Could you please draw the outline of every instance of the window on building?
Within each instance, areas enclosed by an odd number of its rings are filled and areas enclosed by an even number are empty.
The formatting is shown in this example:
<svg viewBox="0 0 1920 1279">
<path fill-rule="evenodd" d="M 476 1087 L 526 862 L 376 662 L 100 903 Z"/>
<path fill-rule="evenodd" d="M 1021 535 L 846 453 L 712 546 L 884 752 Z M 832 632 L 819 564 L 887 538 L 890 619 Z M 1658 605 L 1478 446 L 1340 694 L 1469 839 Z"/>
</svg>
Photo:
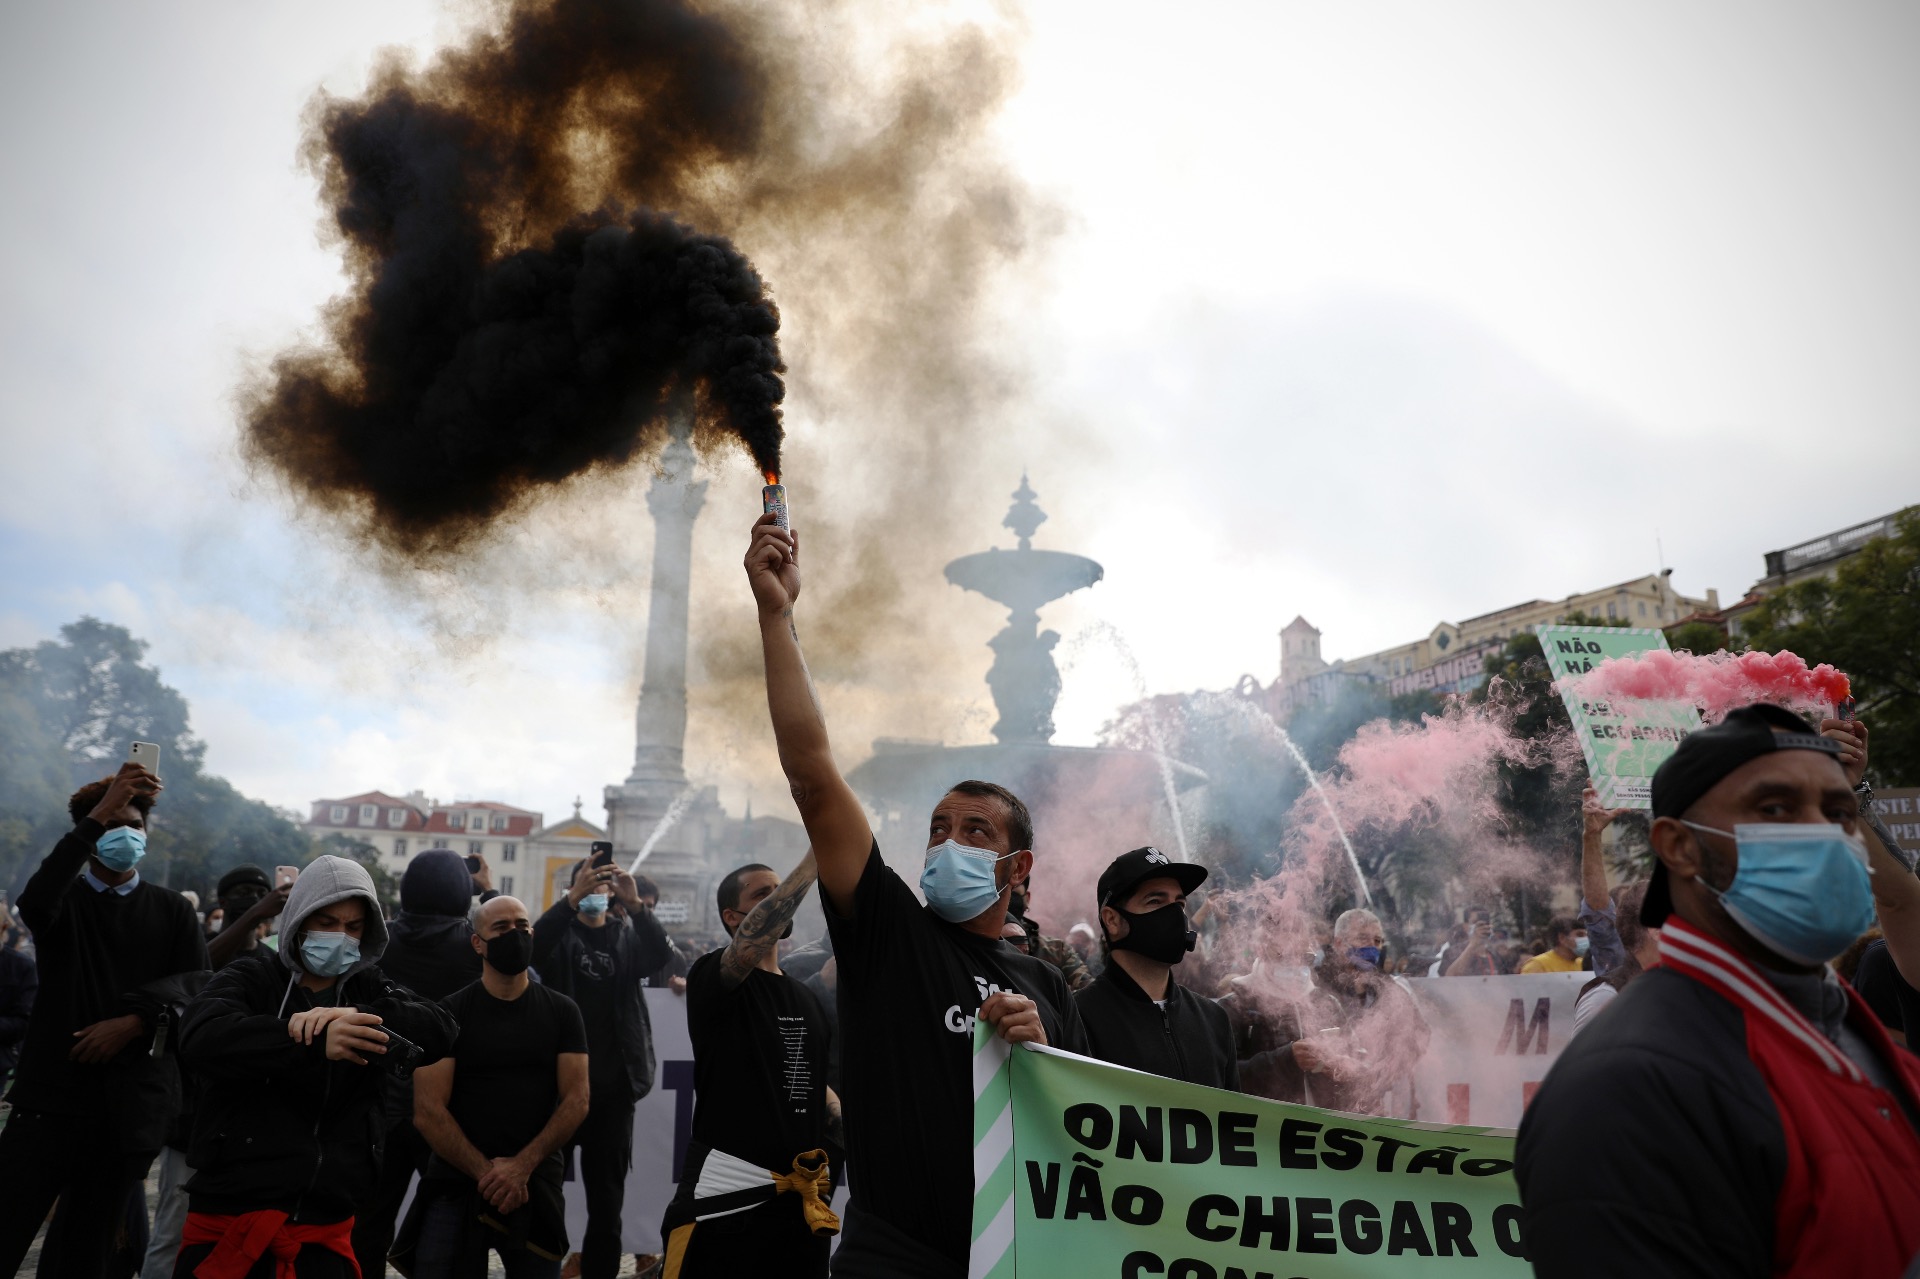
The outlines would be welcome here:
<svg viewBox="0 0 1920 1279">
<path fill-rule="evenodd" d="M 346 805 L 333 805 L 329 811 L 329 820 L 334 824 L 343 824 L 347 821 L 349 810 Z"/>
<path fill-rule="evenodd" d="M 508 842 L 503 844 L 501 854 L 502 861 L 510 863 L 517 860 L 517 843 Z"/>
<path fill-rule="evenodd" d="M 514 891 L 514 878 L 511 876 L 505 876 L 502 880 L 502 887 L 500 891 L 504 895 L 511 895 Z"/>
<path fill-rule="evenodd" d="M 497 814 L 493 817 L 492 824 L 493 831 L 505 831 L 508 827 L 509 818 L 503 814 Z"/>
<path fill-rule="evenodd" d="M 377 822 L 379 809 L 377 805 L 364 804 L 359 807 L 359 822 L 364 825 L 370 825 Z"/>
<path fill-rule="evenodd" d="M 1609 620 L 1617 620 L 1617 609 L 1615 603 L 1609 602 L 1607 605 L 1607 616 Z"/>
<path fill-rule="evenodd" d="M 1638 601 L 1638 615 L 1643 618 L 1647 616 L 1646 601 Z"/>
<path fill-rule="evenodd" d="M 393 852 L 396 857 L 403 857 L 407 854 L 408 842 L 406 838 L 396 838 L 394 842 Z"/>
<path fill-rule="evenodd" d="M 484 845 L 483 841 L 468 841 L 468 855 L 479 856 L 483 854 Z"/>
<path fill-rule="evenodd" d="M 394 808 L 387 811 L 387 821 L 389 826 L 395 828 L 404 827 L 406 819 L 406 809 Z"/>
</svg>

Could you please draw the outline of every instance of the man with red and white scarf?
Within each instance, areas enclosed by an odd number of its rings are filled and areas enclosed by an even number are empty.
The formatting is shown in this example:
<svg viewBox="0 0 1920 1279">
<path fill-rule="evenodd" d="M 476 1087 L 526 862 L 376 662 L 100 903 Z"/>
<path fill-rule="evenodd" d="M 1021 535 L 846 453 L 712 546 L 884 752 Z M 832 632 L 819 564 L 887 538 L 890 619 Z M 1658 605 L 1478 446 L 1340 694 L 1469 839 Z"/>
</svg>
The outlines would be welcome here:
<svg viewBox="0 0 1920 1279">
<path fill-rule="evenodd" d="M 1788 710 L 1762 705 L 1735 710 L 1722 723 L 1688 736 L 1653 777 L 1651 838 L 1657 859 L 1641 918 L 1661 930 L 1661 964 L 1632 984 L 1567 1047 L 1530 1105 L 1519 1132 L 1516 1172 L 1524 1205 L 1523 1232 L 1536 1273 L 1549 1279 L 1626 1274 L 1651 1277 L 1901 1276 L 1920 1252 L 1920 1061 L 1898 1048 L 1866 1005 L 1828 966 L 1874 921 L 1875 881 L 1905 870 L 1863 839 L 1855 784 L 1865 764 L 1864 735 L 1834 721 L 1825 737 Z"/>
</svg>

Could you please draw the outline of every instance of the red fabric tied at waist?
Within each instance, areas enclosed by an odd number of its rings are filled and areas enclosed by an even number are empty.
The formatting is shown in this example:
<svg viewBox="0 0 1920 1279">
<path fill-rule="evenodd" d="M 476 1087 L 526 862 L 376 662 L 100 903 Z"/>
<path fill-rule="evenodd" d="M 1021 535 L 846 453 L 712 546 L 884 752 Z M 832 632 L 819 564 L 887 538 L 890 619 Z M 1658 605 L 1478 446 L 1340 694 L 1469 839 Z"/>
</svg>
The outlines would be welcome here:
<svg viewBox="0 0 1920 1279">
<path fill-rule="evenodd" d="M 270 1253 L 275 1261 L 275 1279 L 296 1279 L 295 1260 L 303 1245 L 315 1244 L 348 1260 L 357 1279 L 362 1276 L 351 1242 L 353 1218 L 326 1224 L 290 1224 L 287 1214 L 269 1209 L 234 1215 L 218 1215 L 188 1212 L 182 1235 L 182 1245 L 214 1244 L 213 1250 L 194 1270 L 195 1279 L 244 1279 L 261 1257 Z"/>
</svg>

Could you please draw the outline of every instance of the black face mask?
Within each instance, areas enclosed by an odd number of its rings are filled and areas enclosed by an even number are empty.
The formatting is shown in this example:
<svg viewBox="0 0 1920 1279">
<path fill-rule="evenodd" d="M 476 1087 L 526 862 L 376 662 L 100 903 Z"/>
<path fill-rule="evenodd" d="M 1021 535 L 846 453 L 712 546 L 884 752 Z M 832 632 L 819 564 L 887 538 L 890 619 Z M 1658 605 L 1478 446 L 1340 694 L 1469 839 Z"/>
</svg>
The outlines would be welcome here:
<svg viewBox="0 0 1920 1279">
<path fill-rule="evenodd" d="M 1111 948 L 1132 950 L 1152 960 L 1170 965 L 1177 965 L 1197 945 L 1197 932 L 1188 928 L 1184 903 L 1176 903 L 1145 913 L 1137 914 L 1114 908 L 1128 924 L 1129 931 L 1125 937 L 1111 942 Z"/>
<path fill-rule="evenodd" d="M 503 976 L 514 976 L 525 972 L 530 965 L 533 949 L 533 939 L 531 933 L 515 929 L 486 940 L 486 963 Z"/>
</svg>

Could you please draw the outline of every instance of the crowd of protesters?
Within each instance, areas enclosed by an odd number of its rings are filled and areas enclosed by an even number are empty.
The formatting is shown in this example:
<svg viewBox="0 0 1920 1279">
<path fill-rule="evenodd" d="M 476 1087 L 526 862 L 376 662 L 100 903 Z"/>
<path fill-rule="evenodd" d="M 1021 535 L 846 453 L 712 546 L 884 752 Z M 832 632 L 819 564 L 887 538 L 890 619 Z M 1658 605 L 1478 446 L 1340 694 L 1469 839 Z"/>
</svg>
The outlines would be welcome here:
<svg viewBox="0 0 1920 1279">
<path fill-rule="evenodd" d="M 1689 736 L 1652 780 L 1651 877 L 1610 884 L 1604 843 L 1624 812 L 1584 794 L 1576 904 L 1524 938 L 1493 904 L 1469 906 L 1425 947 L 1395 945 L 1378 913 L 1355 907 L 1326 920 L 1310 945 L 1228 925 L 1237 907 L 1201 867 L 1145 845 L 1113 856 L 1086 902 L 1047 902 L 1048 918 L 1076 920 L 1057 938 L 1037 922 L 1033 817 L 1017 794 L 991 781 L 960 781 L 935 805 L 915 886 L 890 867 L 835 759 L 798 639 L 798 543 L 769 517 L 756 525 L 745 565 L 758 609 L 773 739 L 812 849 L 787 876 L 758 863 L 732 869 L 714 895 L 725 937 L 695 948 L 669 937 L 655 914 L 659 890 L 595 849 L 548 910 L 532 910 L 446 849 L 411 861 L 390 919 L 357 861 L 321 855 L 286 884 L 249 865 L 227 870 L 208 909 L 139 875 L 161 779 L 133 762 L 71 797 L 72 825 L 0 920 L 0 1071 L 13 1074 L 0 1150 L 0 1276 L 13 1274 L 41 1231 L 40 1275 L 308 1279 L 380 1274 L 478 1279 L 496 1262 L 511 1279 L 557 1279 L 570 1256 L 585 1279 L 618 1273 L 636 1104 L 656 1086 L 648 987 L 684 996 L 696 1088 L 677 1189 L 659 1223 L 665 1279 L 761 1274 L 955 1277 L 966 1274 L 972 1232 L 973 1027 L 1190 1083 L 1350 1113 L 1400 1116 L 1431 1032 L 1411 981 L 1579 973 L 1574 1035 L 1525 1112 L 1516 1167 L 1530 1258 L 1539 1275 L 1901 1275 L 1920 1253 L 1920 1067 L 1902 1048 L 1919 1014 L 1920 878 L 1871 811 L 1865 726 L 1756 705 Z M 817 883 L 828 935 L 788 945 L 795 913 Z M 569 1176 L 581 1183 L 586 1230 L 570 1239 L 562 1192 Z"/>
</svg>

